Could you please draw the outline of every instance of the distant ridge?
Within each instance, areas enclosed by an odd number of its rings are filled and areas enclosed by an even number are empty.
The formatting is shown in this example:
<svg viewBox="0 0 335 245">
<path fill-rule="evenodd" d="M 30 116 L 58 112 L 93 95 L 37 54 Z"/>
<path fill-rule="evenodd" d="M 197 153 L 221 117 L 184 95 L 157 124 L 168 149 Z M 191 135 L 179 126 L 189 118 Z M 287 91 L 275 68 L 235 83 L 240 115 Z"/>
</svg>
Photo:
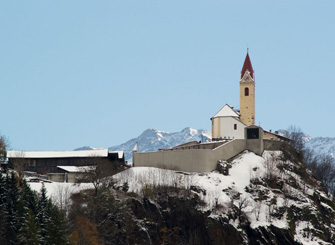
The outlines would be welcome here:
<svg viewBox="0 0 335 245">
<path fill-rule="evenodd" d="M 94 150 L 95 148 L 88 146 L 84 146 L 79 148 L 74 149 L 74 151 L 90 150 Z"/>
<path fill-rule="evenodd" d="M 320 155 L 326 155 L 330 154 L 333 157 L 335 157 L 335 138 L 327 137 L 316 137 L 314 138 L 310 138 L 305 144 L 306 148 L 313 150 L 314 153 Z"/>
<path fill-rule="evenodd" d="M 147 152 L 156 151 L 161 148 L 168 148 L 191 141 L 205 141 L 211 138 L 211 132 L 208 130 L 204 130 L 200 129 L 198 130 L 188 127 L 187 127 L 179 132 L 170 132 L 162 131 L 150 128 L 146 130 L 136 138 L 133 138 L 122 144 L 109 147 L 109 151 L 124 151 L 125 156 L 125 160 L 131 162 L 132 160 L 132 151 L 137 141 L 138 143 L 138 152 Z M 304 139 L 306 148 L 312 149 L 316 154 L 321 154 L 325 155 L 329 154 L 333 157 L 335 157 L 335 138 L 325 137 L 317 137 L 313 138 L 305 133 Z M 96 148 L 88 146 L 83 146 L 74 150 L 92 150 Z M 287 130 L 279 130 L 279 134 L 284 134 Z"/>
<path fill-rule="evenodd" d="M 137 141 L 138 145 L 138 152 L 145 152 L 156 151 L 161 148 L 168 148 L 191 141 L 205 141 L 211 138 L 211 133 L 207 130 L 198 130 L 188 127 L 178 132 L 169 132 L 161 131 L 154 129 L 149 129 L 145 130 L 142 134 L 135 138 L 131 139 L 124 143 L 119 145 L 109 147 L 109 150 L 113 151 L 120 150 L 124 151 L 126 161 L 132 161 L 132 151 Z"/>
</svg>

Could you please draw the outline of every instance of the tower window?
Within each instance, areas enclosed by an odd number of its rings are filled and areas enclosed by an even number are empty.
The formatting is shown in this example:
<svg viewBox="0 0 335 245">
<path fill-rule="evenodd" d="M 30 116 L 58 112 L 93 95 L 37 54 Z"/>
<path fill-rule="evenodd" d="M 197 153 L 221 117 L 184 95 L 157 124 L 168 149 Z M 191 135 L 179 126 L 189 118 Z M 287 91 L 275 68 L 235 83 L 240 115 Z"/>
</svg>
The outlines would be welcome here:
<svg viewBox="0 0 335 245">
<path fill-rule="evenodd" d="M 249 96 L 249 88 L 245 88 L 245 96 Z"/>
<path fill-rule="evenodd" d="M 234 130 L 237 130 L 237 124 L 234 124 Z"/>
</svg>

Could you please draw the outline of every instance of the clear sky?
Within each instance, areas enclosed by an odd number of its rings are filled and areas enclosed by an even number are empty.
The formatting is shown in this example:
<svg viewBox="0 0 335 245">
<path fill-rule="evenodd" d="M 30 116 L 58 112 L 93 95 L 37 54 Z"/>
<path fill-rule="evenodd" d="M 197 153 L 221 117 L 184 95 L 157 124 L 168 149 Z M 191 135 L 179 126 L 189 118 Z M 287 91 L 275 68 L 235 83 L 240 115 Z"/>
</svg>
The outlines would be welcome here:
<svg viewBox="0 0 335 245">
<path fill-rule="evenodd" d="M 239 108 L 239 84 L 240 74 L 248 46 L 256 80 L 256 124 L 267 130 L 287 129 L 291 124 L 297 126 L 310 135 L 335 137 L 334 123 L 335 119 L 335 25 L 335 0 L 256 1 L 242 0 L 212 1 L 182 0 L 144 0 L 54 1 L 37 0 L 33 1 L 0 1 L 0 8 L 0 92 L 0 133 L 7 136 L 11 143 L 11 148 L 17 150 L 69 150 L 86 145 L 97 147 L 107 147 L 122 143 L 138 135 L 148 127 L 171 132 L 179 131 L 188 126 L 198 129 L 211 129 L 210 118 L 226 103 Z"/>
</svg>

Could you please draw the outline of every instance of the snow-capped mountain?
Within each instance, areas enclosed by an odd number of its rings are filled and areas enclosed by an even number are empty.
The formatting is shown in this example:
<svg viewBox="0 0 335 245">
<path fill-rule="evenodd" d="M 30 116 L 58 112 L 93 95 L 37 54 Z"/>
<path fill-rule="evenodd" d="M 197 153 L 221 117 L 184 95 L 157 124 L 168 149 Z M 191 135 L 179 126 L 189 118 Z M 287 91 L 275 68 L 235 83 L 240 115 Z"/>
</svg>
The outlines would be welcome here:
<svg viewBox="0 0 335 245">
<path fill-rule="evenodd" d="M 135 138 L 131 139 L 124 143 L 119 145 L 109 147 L 109 151 L 124 151 L 125 155 L 125 161 L 132 161 L 132 151 L 137 141 L 138 145 L 138 152 L 147 152 L 156 151 L 161 148 L 170 148 L 174 146 L 179 145 L 191 141 L 205 141 L 211 138 L 211 132 L 208 130 L 198 130 L 188 127 L 178 132 L 170 132 L 162 131 L 154 129 L 149 129 L 145 130 L 142 134 Z M 329 154 L 335 158 L 335 138 L 325 137 L 317 137 L 313 138 L 307 134 L 304 134 L 303 139 L 306 148 L 312 149 L 316 154 L 326 155 Z M 90 150 L 97 149 L 89 146 L 85 146 L 74 150 Z M 286 130 L 279 130 L 279 134 L 286 135 L 290 133 Z"/>
<path fill-rule="evenodd" d="M 79 151 L 90 150 L 94 150 L 99 148 L 96 148 L 88 146 L 84 146 L 79 148 L 74 149 L 74 151 Z"/>
<path fill-rule="evenodd" d="M 322 155 L 326 155 L 330 154 L 333 157 L 335 157 L 335 138 L 325 137 L 316 137 L 311 139 L 305 143 L 305 147 L 314 151 L 315 154 Z"/>
<path fill-rule="evenodd" d="M 335 138 L 327 137 L 314 137 L 314 138 L 309 135 L 302 132 L 301 131 L 302 136 L 302 140 L 304 144 L 305 148 L 312 150 L 316 155 L 330 155 L 335 158 Z M 290 134 L 293 133 L 286 130 L 278 130 L 279 134 L 290 138 Z"/>
<path fill-rule="evenodd" d="M 205 141 L 211 138 L 211 133 L 207 130 L 198 130 L 188 127 L 179 132 L 169 132 L 161 131 L 154 129 L 148 129 L 144 131 L 141 135 L 135 138 L 129 140 L 125 143 L 115 146 L 109 147 L 109 150 L 114 151 L 119 150 L 117 151 L 123 150 L 125 155 L 125 161 L 131 161 L 132 157 L 132 151 L 137 142 L 138 146 L 137 151 L 140 152 L 147 152 L 156 151 L 161 148 L 168 148 L 185 143 L 191 141 Z"/>
</svg>

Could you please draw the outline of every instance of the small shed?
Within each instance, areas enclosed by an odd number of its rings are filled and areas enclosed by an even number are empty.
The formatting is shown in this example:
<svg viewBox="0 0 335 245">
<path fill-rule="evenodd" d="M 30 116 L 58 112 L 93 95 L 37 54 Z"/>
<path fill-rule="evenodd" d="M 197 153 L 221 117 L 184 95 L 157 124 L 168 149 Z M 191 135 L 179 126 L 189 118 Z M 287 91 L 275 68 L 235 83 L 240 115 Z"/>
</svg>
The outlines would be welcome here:
<svg viewBox="0 0 335 245">
<path fill-rule="evenodd" d="M 96 166 L 57 166 L 58 170 L 59 168 L 59 173 L 52 173 L 48 174 L 50 181 L 61 182 L 75 183 L 79 180 L 83 179 L 83 178 L 85 174 L 86 173 L 91 170 L 94 170 Z"/>
</svg>

